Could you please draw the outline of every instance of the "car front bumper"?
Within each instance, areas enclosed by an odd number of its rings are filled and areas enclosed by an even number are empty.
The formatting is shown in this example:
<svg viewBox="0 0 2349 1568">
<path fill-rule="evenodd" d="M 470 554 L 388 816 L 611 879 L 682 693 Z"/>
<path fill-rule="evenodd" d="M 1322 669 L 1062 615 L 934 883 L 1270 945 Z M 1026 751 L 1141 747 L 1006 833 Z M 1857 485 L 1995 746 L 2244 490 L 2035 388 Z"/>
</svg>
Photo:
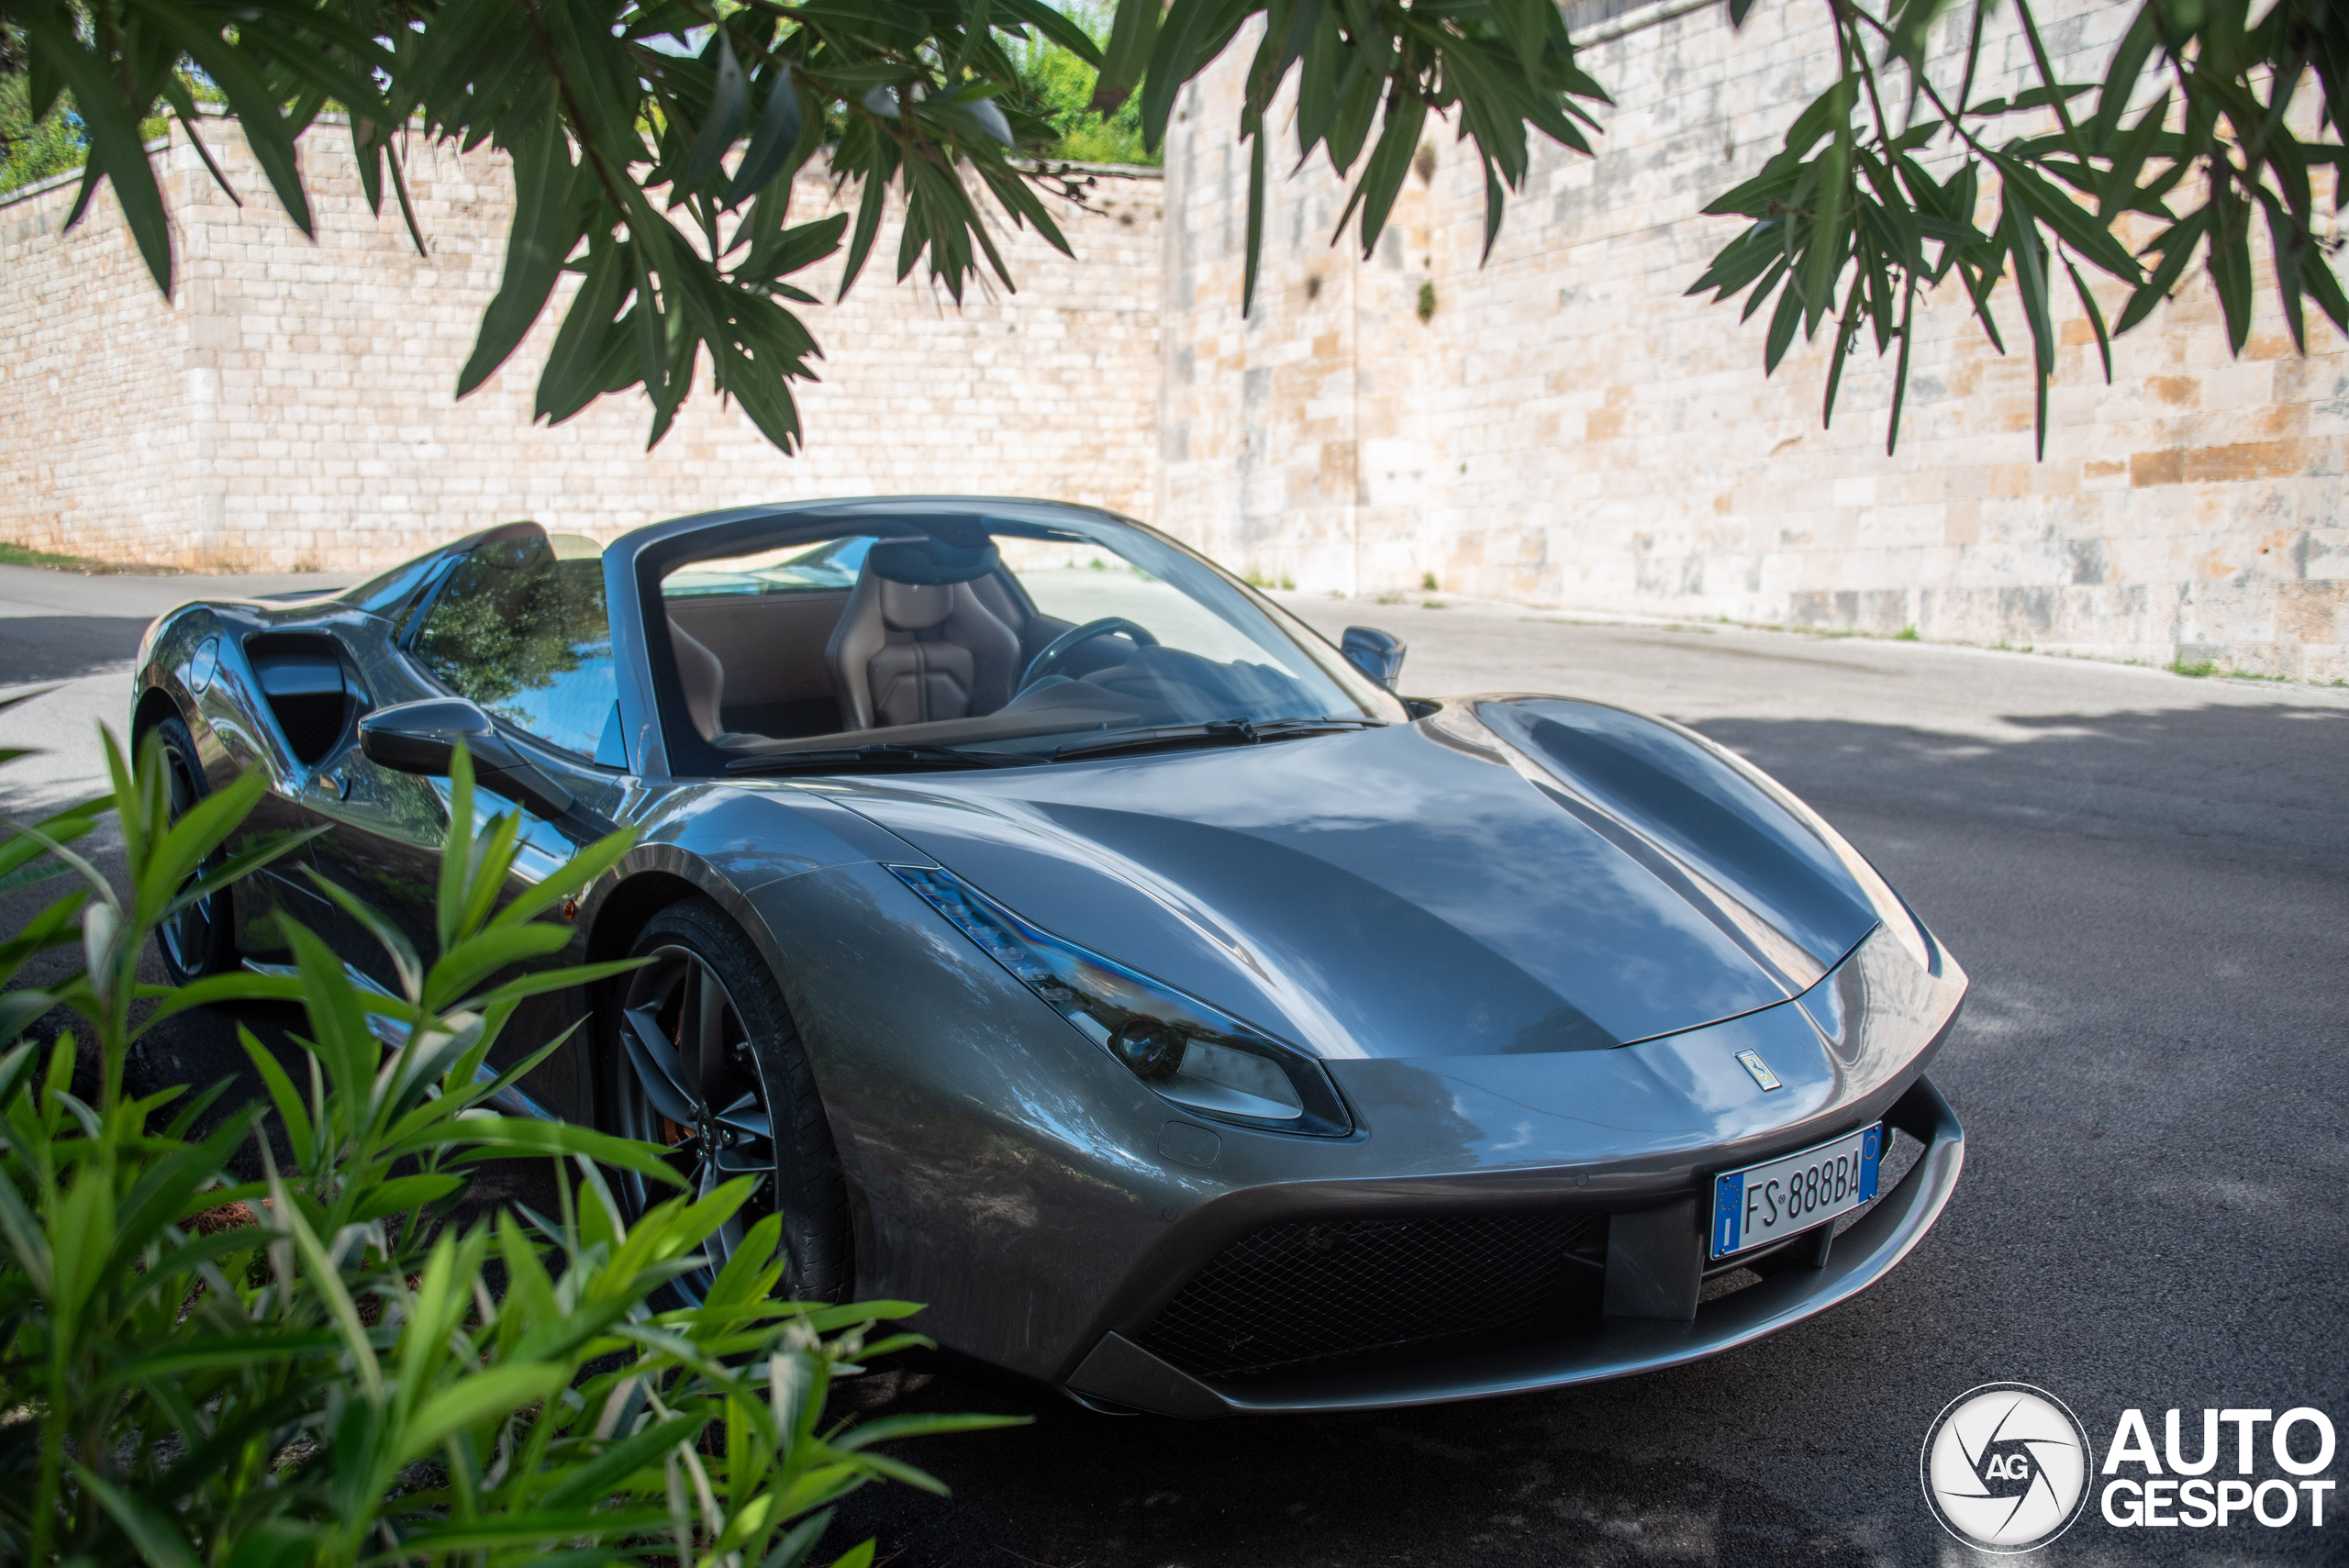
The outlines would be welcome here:
<svg viewBox="0 0 2349 1568">
<path fill-rule="evenodd" d="M 1087 1403 L 1178 1417 L 1324 1412 L 1431 1404 L 1555 1388 L 1660 1370 L 1732 1349 L 1824 1310 L 1873 1284 L 1908 1255 L 1935 1221 L 1954 1188 L 1964 1159 L 1964 1132 L 1954 1111 L 1930 1081 L 1920 1077 L 1893 1106 L 1887 1119 L 1924 1146 L 1907 1173 L 1834 1238 L 1823 1263 L 1797 1265 L 1699 1305 L 1690 1322 L 1607 1317 L 1595 1328 L 1546 1340 L 1389 1367 L 1356 1366 L 1328 1373 L 1229 1381 L 1195 1378 L 1116 1332 L 1106 1335 L 1068 1380 L 1066 1388 Z"/>
</svg>

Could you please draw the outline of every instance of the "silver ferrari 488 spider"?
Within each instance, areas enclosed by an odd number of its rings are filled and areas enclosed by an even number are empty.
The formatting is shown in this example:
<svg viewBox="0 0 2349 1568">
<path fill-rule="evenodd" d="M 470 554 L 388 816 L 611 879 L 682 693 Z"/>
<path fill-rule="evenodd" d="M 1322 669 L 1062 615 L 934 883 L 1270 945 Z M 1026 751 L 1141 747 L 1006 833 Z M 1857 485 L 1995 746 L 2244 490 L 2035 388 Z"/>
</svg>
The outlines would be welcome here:
<svg viewBox="0 0 2349 1568">
<path fill-rule="evenodd" d="M 1961 1128 L 1924 1073 L 1964 998 L 1965 975 L 1874 868 L 1813 812 L 1739 757 L 1672 723 L 1566 695 L 1398 696 L 1401 643 L 1358 627 L 1336 649 L 1277 605 L 1157 531 L 1096 510 L 1032 501 L 938 497 L 746 507 L 646 527 L 607 546 L 518 523 L 467 538 L 341 594 L 293 603 L 193 603 L 156 622 L 138 661 L 133 733 L 158 738 L 183 803 L 252 769 L 272 787 L 247 832 L 323 827 L 301 853 L 429 947 L 455 746 L 523 817 L 527 878 L 622 824 L 640 834 L 626 861 L 561 913 L 576 932 L 565 960 L 649 959 L 607 989 L 556 995 L 505 1035 L 511 1053 L 587 1020 L 508 1104 L 663 1143 L 693 1180 L 761 1179 L 742 1221 L 782 1215 L 796 1295 L 913 1299 L 942 1347 L 1100 1409 L 1193 1416 L 1387 1407 L 1557 1386 L 1664 1367 L 1742 1344 L 1851 1296 L 1891 1270 L 1938 1217 L 1962 1164 Z M 175 978 L 273 961 L 278 919 L 325 934 L 363 983 L 391 978 L 380 946 L 291 866 L 190 906 L 161 943 Z"/>
</svg>

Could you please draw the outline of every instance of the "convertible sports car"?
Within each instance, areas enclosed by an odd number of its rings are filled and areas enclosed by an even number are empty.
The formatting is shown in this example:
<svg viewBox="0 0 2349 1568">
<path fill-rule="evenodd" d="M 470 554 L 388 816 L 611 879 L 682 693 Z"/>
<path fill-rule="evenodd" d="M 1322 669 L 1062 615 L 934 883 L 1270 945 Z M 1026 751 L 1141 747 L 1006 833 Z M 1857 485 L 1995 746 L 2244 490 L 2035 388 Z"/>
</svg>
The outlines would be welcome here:
<svg viewBox="0 0 2349 1568">
<path fill-rule="evenodd" d="M 1964 973 L 1873 868 L 1815 814 L 1744 762 L 1676 725 L 1581 699 L 1509 694 L 1426 702 L 1395 695 L 1402 644 L 1358 627 L 1335 649 L 1277 605 L 1150 528 L 1090 509 L 1030 501 L 941 497 L 747 507 L 651 526 L 605 546 L 520 523 L 465 539 L 342 594 L 290 604 L 196 603 L 157 621 L 139 659 L 133 732 L 159 736 L 184 800 L 257 768 L 273 787 L 251 831 L 319 823 L 310 863 L 429 940 L 454 743 L 524 816 L 531 878 L 618 823 L 642 832 L 628 860 L 563 913 L 577 933 L 564 959 L 652 958 L 604 992 L 559 996 L 507 1038 L 516 1053 L 581 1016 L 594 1025 L 528 1079 L 525 1109 L 660 1140 L 703 1184 L 744 1172 L 763 1178 L 747 1216 L 783 1214 L 796 1294 L 914 1299 L 942 1346 L 1101 1409 L 1195 1416 L 1393 1406 L 1555 1386 L 1670 1365 L 1749 1341 L 1848 1297 L 1892 1269 L 1935 1220 L 1960 1171 L 1962 1131 L 1923 1072 L 1960 1007 Z M 376 943 L 294 874 L 262 876 L 190 910 L 161 944 L 178 976 L 271 961 L 272 914 L 326 933 L 360 975 L 388 978 Z"/>
</svg>

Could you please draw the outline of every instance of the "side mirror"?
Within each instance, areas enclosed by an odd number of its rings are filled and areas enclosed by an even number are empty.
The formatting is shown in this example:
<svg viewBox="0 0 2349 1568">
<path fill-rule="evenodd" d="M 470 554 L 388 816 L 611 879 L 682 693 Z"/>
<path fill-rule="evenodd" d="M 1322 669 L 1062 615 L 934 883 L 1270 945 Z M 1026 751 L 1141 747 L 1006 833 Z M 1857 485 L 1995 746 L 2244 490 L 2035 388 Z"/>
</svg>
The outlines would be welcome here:
<svg viewBox="0 0 2349 1568">
<path fill-rule="evenodd" d="M 1407 643 L 1395 636 L 1374 628 L 1357 626 L 1345 628 L 1341 645 L 1343 655 L 1366 675 L 1381 686 L 1392 691 L 1399 676 L 1407 651 Z"/>
<path fill-rule="evenodd" d="M 571 795 L 532 763 L 498 731 L 487 714 L 473 702 L 460 698 L 431 698 L 392 706 L 365 716 L 357 726 L 362 751 L 371 762 L 394 772 L 441 778 L 449 774 L 459 740 L 464 743 L 480 785 L 513 799 L 544 818 L 561 817 L 573 806 Z"/>
</svg>

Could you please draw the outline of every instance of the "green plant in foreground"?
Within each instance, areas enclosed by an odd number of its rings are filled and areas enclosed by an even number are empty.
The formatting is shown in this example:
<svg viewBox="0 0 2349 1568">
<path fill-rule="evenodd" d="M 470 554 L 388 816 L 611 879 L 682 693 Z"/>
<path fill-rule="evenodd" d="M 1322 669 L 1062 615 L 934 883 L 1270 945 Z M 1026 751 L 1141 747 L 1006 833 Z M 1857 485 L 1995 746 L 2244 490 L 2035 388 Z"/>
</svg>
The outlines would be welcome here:
<svg viewBox="0 0 2349 1568">
<path fill-rule="evenodd" d="M 904 1302 L 833 1306 L 777 1301 L 779 1221 L 756 1226 L 697 1308 L 658 1310 L 654 1299 L 752 1190 L 750 1178 L 627 1218 L 601 1173 L 615 1165 L 676 1185 L 657 1148 L 573 1127 L 496 1117 L 482 1102 L 530 1070 L 544 1051 L 495 1076 L 480 1070 L 520 1001 L 628 966 L 532 971 L 567 939 L 533 917 L 609 868 L 629 841 L 616 834 L 500 909 L 518 832 L 511 813 L 449 846 L 438 895 L 439 955 L 428 965 L 363 905 L 344 907 L 385 943 L 404 982 L 398 1005 L 364 995 L 322 940 L 288 924 L 293 975 L 224 974 L 173 990 L 137 983 L 140 948 L 173 910 L 296 846 L 298 834 L 223 861 L 220 848 L 260 795 L 258 781 L 239 779 L 172 820 L 162 768 L 151 747 L 134 777 L 108 736 L 113 796 L 0 837 L 0 892 L 58 875 L 79 884 L 0 945 L 0 986 L 38 953 L 81 940 L 85 968 L 66 983 L 0 995 L 0 1468 L 30 1483 L 0 1489 L 0 1562 L 245 1565 L 701 1562 L 794 1568 L 809 1559 L 838 1496 L 875 1477 L 937 1485 L 871 1446 L 898 1437 L 1002 1424 L 996 1417 L 907 1417 L 823 1429 L 826 1389 L 842 1367 L 921 1340 L 872 1329 L 918 1310 Z M 198 1135 L 221 1090 L 129 1095 L 125 1072 L 139 1036 L 190 1006 L 262 996 L 300 1002 L 308 1023 L 293 1072 L 240 1030 L 272 1104 L 238 1107 Z M 558 1218 L 507 1211 L 460 1227 L 454 1212 L 481 1161 L 529 1156 L 565 1158 Z M 123 893 L 72 848 L 111 808 L 119 817 L 128 870 Z M 52 1006 L 67 1008 L 96 1051 L 96 1085 L 76 1094 L 81 1043 L 69 1032 L 44 1051 L 21 1033 Z M 451 820 L 472 822 L 472 779 L 459 760 Z M 231 1158 L 259 1132 L 260 1177 L 240 1180 Z M 870 1541 L 838 1562 L 869 1562 Z"/>
</svg>

